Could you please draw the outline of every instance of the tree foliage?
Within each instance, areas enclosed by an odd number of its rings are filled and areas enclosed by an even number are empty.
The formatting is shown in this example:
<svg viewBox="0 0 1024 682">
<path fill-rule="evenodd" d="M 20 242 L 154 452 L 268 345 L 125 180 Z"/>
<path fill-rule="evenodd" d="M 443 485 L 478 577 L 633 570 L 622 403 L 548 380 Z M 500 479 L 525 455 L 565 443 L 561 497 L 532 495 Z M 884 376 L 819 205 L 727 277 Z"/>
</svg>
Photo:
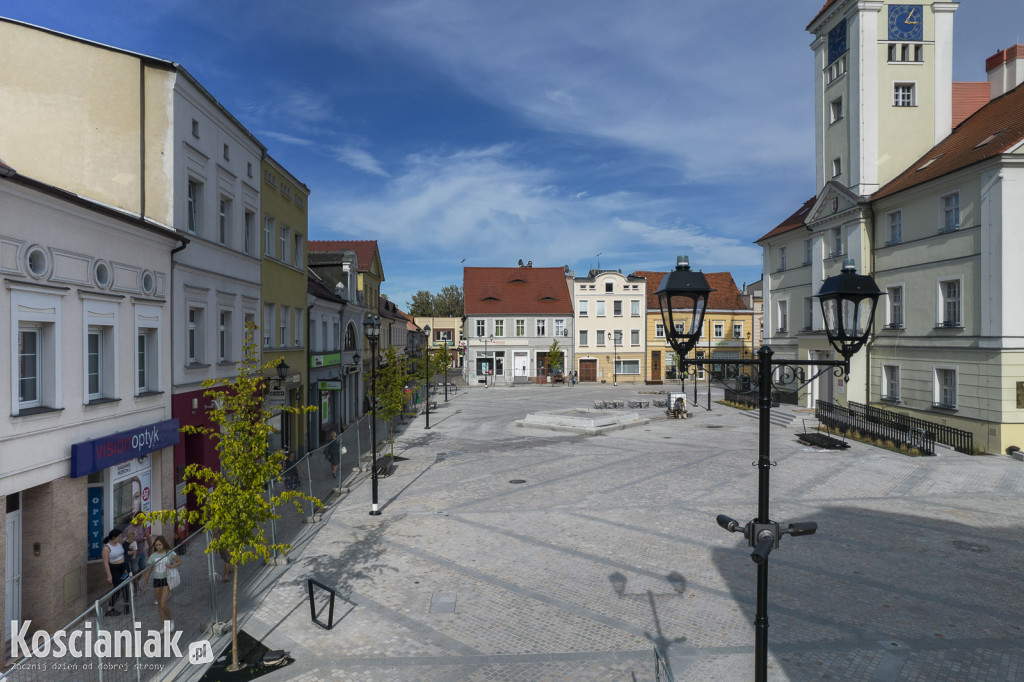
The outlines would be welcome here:
<svg viewBox="0 0 1024 682">
<path fill-rule="evenodd" d="M 413 378 L 410 373 L 408 361 L 405 355 L 398 353 L 395 347 L 389 345 L 384 351 L 384 357 L 377 369 L 376 376 L 377 416 L 387 421 L 389 425 L 390 454 L 394 455 L 394 441 L 395 419 L 404 413 L 408 404 L 410 396 L 408 385 Z"/>
<path fill-rule="evenodd" d="M 444 287 L 436 294 L 423 290 L 418 291 L 408 303 L 409 314 L 415 317 L 462 317 L 464 313 L 464 294 L 462 285 L 451 284 Z"/>
<path fill-rule="evenodd" d="M 265 491 L 265 484 L 272 480 L 281 480 L 284 452 L 269 452 L 268 437 L 275 430 L 268 421 L 277 411 L 302 414 L 316 409 L 311 407 L 279 407 L 272 411 L 264 403 L 265 373 L 275 370 L 280 357 L 260 366 L 254 324 L 248 323 L 243 344 L 243 358 L 234 379 L 209 379 L 203 382 L 204 395 L 212 404 L 207 416 L 216 427 L 184 426 L 181 431 L 188 434 L 201 435 L 214 441 L 220 464 L 219 470 L 191 463 L 184 472 L 185 493 L 194 497 L 197 508 L 190 510 L 160 510 L 137 515 L 136 520 L 147 524 L 155 522 L 177 524 L 183 521 L 204 527 L 213 534 L 205 552 L 226 550 L 235 568 L 256 559 L 268 561 L 277 553 L 288 552 L 289 543 L 270 542 L 263 530 L 264 524 L 281 516 L 276 510 L 285 504 L 292 503 L 300 514 L 303 499 L 319 506 L 321 501 L 298 491 L 286 491 L 273 495 Z M 237 610 L 238 570 L 234 570 L 232 629 L 233 656 L 232 669 L 238 669 Z"/>
<path fill-rule="evenodd" d="M 564 352 L 561 348 L 557 339 L 554 339 L 547 352 L 546 360 L 548 368 L 551 370 L 562 370 L 564 362 Z"/>
</svg>

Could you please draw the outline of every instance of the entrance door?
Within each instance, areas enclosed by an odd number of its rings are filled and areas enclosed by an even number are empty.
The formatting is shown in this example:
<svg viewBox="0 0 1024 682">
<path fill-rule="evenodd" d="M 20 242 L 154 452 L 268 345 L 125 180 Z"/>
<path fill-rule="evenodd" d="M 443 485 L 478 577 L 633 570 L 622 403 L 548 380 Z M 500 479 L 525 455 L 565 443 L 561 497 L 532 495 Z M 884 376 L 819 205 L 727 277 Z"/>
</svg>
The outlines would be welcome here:
<svg viewBox="0 0 1024 682">
<path fill-rule="evenodd" d="M 597 378 L 597 359 L 580 359 L 579 380 L 581 382 L 595 382 Z"/>
<path fill-rule="evenodd" d="M 806 406 L 812 408 L 816 406 L 816 400 L 822 400 L 829 403 L 834 402 L 834 385 L 833 373 L 830 371 L 826 371 L 814 381 L 810 385 L 808 396 L 809 405 Z M 810 360 L 823 360 L 829 358 L 830 353 L 826 351 L 812 351 Z M 815 370 L 818 368 L 810 368 Z"/>
<path fill-rule="evenodd" d="M 7 496 L 7 502 L 8 510 L 6 516 L 6 573 L 5 582 L 6 624 L 15 621 L 21 621 L 21 581 L 22 559 L 21 553 L 22 539 L 22 533 L 20 503 L 20 492 Z M 11 628 L 6 629 L 7 640 L 11 638 Z"/>
<path fill-rule="evenodd" d="M 513 359 L 514 377 L 528 377 L 528 362 L 529 356 L 528 352 L 523 352 L 517 351 L 513 353 Z"/>
<path fill-rule="evenodd" d="M 661 381 L 661 351 L 652 351 L 651 366 L 651 381 Z"/>
</svg>

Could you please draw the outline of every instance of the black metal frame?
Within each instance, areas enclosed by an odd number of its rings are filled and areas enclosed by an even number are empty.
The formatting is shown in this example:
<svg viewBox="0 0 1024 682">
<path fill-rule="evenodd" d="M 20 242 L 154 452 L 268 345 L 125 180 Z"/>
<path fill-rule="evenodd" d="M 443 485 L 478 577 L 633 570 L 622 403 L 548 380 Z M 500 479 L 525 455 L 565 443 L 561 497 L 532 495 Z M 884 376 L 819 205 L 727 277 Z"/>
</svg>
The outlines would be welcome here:
<svg viewBox="0 0 1024 682">
<path fill-rule="evenodd" d="M 311 615 L 311 619 L 313 623 L 327 630 L 331 630 L 334 625 L 334 617 L 336 593 L 335 589 L 316 580 L 309 578 L 307 582 L 310 607 Z M 318 587 L 328 592 L 329 596 L 329 601 L 328 620 L 326 624 L 321 621 L 317 616 L 314 595 L 314 586 Z"/>
<path fill-rule="evenodd" d="M 379 340 L 379 322 L 375 319 L 364 322 L 364 332 L 369 325 L 375 327 L 377 334 L 365 334 L 371 346 L 371 412 L 372 416 L 371 425 L 372 455 L 371 473 L 372 491 L 372 505 L 369 515 L 375 516 L 381 514 L 378 503 L 378 481 L 377 456 L 377 402 L 376 389 L 377 359 L 377 351 Z"/>
</svg>

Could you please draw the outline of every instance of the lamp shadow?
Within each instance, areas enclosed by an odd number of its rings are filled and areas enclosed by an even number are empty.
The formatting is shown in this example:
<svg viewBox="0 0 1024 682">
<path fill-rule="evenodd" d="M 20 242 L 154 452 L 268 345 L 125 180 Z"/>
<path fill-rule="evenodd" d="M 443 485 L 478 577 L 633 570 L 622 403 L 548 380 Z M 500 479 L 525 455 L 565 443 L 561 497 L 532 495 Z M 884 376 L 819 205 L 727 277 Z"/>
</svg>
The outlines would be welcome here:
<svg viewBox="0 0 1024 682">
<path fill-rule="evenodd" d="M 668 679 L 673 679 L 669 654 L 669 648 L 674 644 L 685 642 L 687 637 L 683 636 L 671 638 L 663 631 L 656 603 L 656 597 L 682 597 L 686 590 L 686 578 L 677 572 L 673 571 L 664 577 L 673 591 L 666 593 L 660 593 L 656 595 L 652 589 L 648 589 L 641 593 L 630 593 L 627 589 L 628 577 L 619 572 L 614 572 L 608 576 L 613 591 L 619 599 L 646 599 L 650 608 L 655 632 L 645 631 L 644 636 L 651 642 L 662 662 Z"/>
</svg>

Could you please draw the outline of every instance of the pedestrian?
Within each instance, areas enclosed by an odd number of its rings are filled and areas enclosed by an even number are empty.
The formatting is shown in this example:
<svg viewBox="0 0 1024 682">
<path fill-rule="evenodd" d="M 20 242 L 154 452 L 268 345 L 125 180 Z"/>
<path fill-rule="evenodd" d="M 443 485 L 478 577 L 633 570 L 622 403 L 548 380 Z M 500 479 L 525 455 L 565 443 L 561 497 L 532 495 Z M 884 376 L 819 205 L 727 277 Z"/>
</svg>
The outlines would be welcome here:
<svg viewBox="0 0 1024 682">
<path fill-rule="evenodd" d="M 129 575 L 129 569 L 127 564 L 125 547 L 122 541 L 122 530 L 118 528 L 113 528 L 104 539 L 102 551 L 102 560 L 106 575 L 106 579 L 111 585 L 114 592 L 109 600 L 105 615 L 109 616 L 120 615 L 121 611 L 116 608 L 117 599 L 120 593 L 117 589 Z M 126 600 L 125 614 L 130 609 Z"/>
<path fill-rule="evenodd" d="M 162 535 L 158 535 L 152 542 L 152 553 L 148 559 L 148 568 L 140 592 L 144 595 L 146 590 L 145 580 L 152 574 L 154 593 L 157 600 L 158 612 L 161 619 L 167 626 L 169 630 L 174 630 L 174 623 L 167 603 L 170 593 L 170 588 L 168 579 L 169 571 L 177 568 L 181 565 L 181 561 Z"/>
<path fill-rule="evenodd" d="M 134 539 L 137 546 L 135 554 L 130 566 L 131 571 L 135 577 L 135 588 L 139 589 L 139 575 L 143 572 L 147 565 L 147 559 L 149 551 L 150 529 L 141 523 L 133 523 L 127 527 L 125 532 L 126 536 L 130 535 L 134 532 Z"/>
<path fill-rule="evenodd" d="M 332 477 L 337 477 L 340 460 L 338 436 L 336 432 L 332 431 L 330 435 L 330 441 L 327 445 L 325 451 L 325 455 L 330 465 Z"/>
<path fill-rule="evenodd" d="M 189 536 L 187 522 L 181 521 L 174 526 L 173 535 L 174 542 L 179 554 L 183 556 L 187 554 L 187 546 L 186 542 Z"/>
<path fill-rule="evenodd" d="M 286 489 L 290 490 L 294 489 L 297 490 L 300 486 L 300 482 L 298 470 L 296 463 L 295 453 L 291 451 L 289 447 L 285 447 L 284 451 L 285 455 L 284 468 L 285 466 L 284 480 Z"/>
</svg>

